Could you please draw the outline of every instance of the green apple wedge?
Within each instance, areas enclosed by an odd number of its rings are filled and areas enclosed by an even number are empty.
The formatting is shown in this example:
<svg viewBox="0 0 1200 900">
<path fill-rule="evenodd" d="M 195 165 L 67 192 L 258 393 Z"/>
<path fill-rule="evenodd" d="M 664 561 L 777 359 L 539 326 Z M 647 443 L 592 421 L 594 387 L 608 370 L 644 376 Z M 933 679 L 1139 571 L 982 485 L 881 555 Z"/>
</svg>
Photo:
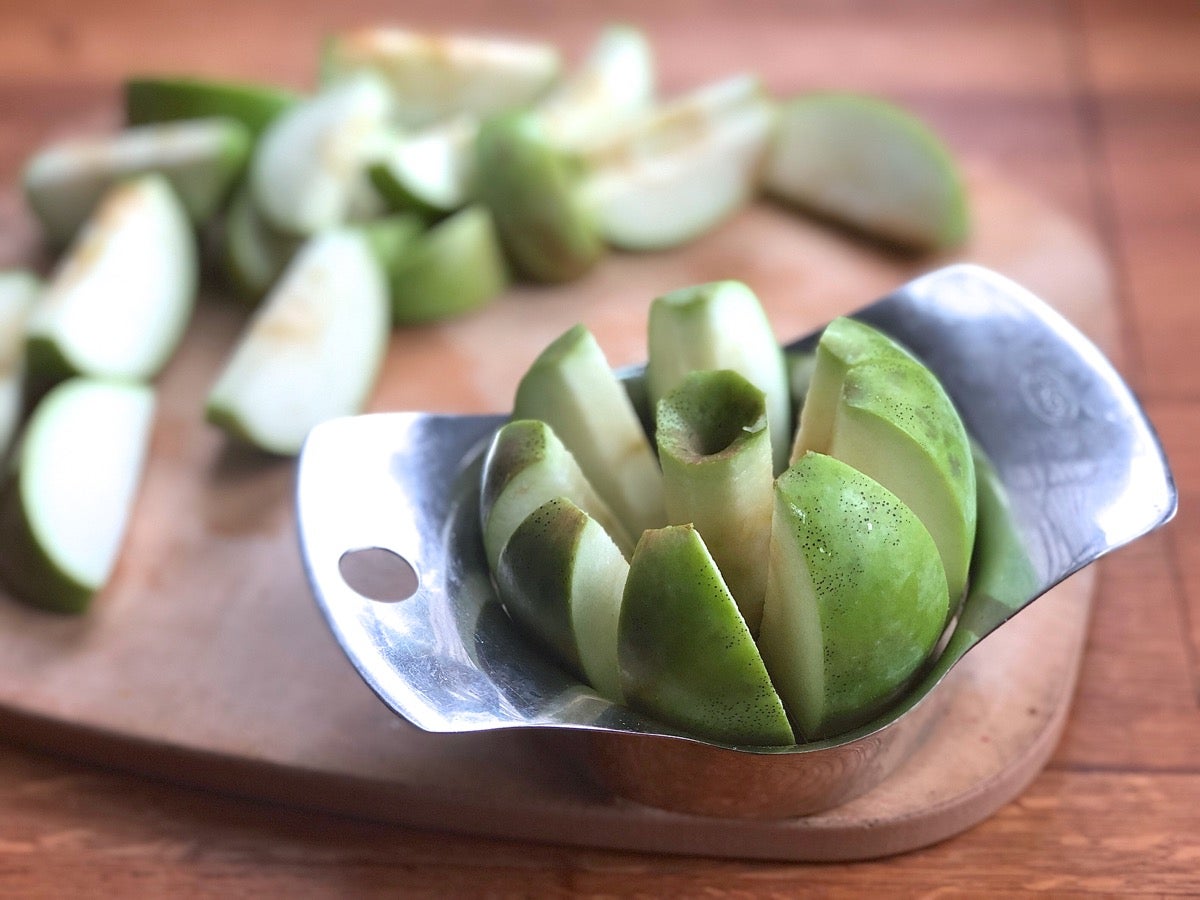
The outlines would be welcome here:
<svg viewBox="0 0 1200 900">
<path fill-rule="evenodd" d="M 624 555 L 601 525 L 565 497 L 556 497 L 537 507 L 521 522 L 504 545 L 494 571 L 499 596 L 514 619 L 523 625 L 554 653 L 559 662 L 610 700 L 622 701 L 618 663 L 618 625 L 629 566 Z"/>
<path fill-rule="evenodd" d="M 362 411 L 384 359 L 390 327 L 386 278 L 367 237 L 359 229 L 331 229 L 306 242 L 249 321 L 206 399 L 205 417 L 231 435 L 268 452 L 286 456 L 298 453 L 310 429 L 325 420 Z"/>
<path fill-rule="evenodd" d="M 338 83 L 295 105 L 273 120 L 260 139 L 249 168 L 249 187 L 256 208 L 276 230 L 296 235 L 307 235 L 348 222 L 365 192 L 368 168 L 391 108 L 391 97 L 381 80 L 364 75 Z"/>
<path fill-rule="evenodd" d="M 322 51 L 321 82 L 326 85 L 367 72 L 383 79 L 395 101 L 393 121 L 404 128 L 419 129 L 462 113 L 481 118 L 531 104 L 545 93 L 561 72 L 561 56 L 552 45 L 535 42 L 462 35 L 425 34 L 399 28 L 373 27 L 340 32 L 328 38 Z"/>
<path fill-rule="evenodd" d="M 662 479 L 654 452 L 628 395 L 611 369 L 594 336 L 582 325 L 575 325 L 553 341 L 539 355 L 521 379 L 516 392 L 513 414 L 514 419 L 540 419 L 550 426 L 577 461 L 583 473 L 632 536 L 640 535 L 644 529 L 658 527 L 665 521 Z"/>
<path fill-rule="evenodd" d="M 196 239 L 185 212 L 169 183 L 160 175 L 150 173 L 113 186 L 58 265 L 27 321 L 26 364 L 30 382 L 41 389 L 75 374 L 136 380 L 150 380 L 165 365 L 184 333 L 193 307 L 198 277 Z"/>
<path fill-rule="evenodd" d="M 944 568 L 931 536 L 908 506 L 879 483 L 831 456 L 808 452 L 777 479 L 769 556 L 767 593 L 758 641 L 763 659 L 796 729 L 807 740 L 818 740 L 849 731 L 871 720 L 899 696 L 929 657 L 943 629 L 949 604 Z"/>
<path fill-rule="evenodd" d="M 826 93 L 798 97 L 781 106 L 778 127 L 763 170 L 762 185 L 768 194 L 883 241 L 917 252 L 956 246 L 966 238 L 969 220 L 965 185 L 953 157 L 940 138 L 915 116 L 884 100 L 848 94 Z"/>
<path fill-rule="evenodd" d="M 667 521 L 673 524 L 692 523 L 702 536 L 752 635 L 758 632 L 766 586 L 766 569 L 773 501 L 773 465 L 764 394 L 735 371 L 694 371 L 658 403 L 656 439 L 662 472 Z"/>
<path fill-rule="evenodd" d="M 967 583 L 977 521 L 975 472 L 969 439 L 959 414 L 939 381 L 928 368 L 884 334 L 855 320 L 843 318 L 831 322 L 819 343 L 813 380 L 802 416 L 797 450 L 830 454 L 871 476 L 907 503 L 931 533 L 941 555 L 952 601 L 956 604 Z"/>
<path fill-rule="evenodd" d="M 146 459 L 155 403 L 154 391 L 148 385 L 79 377 L 63 382 L 46 395 L 33 412 L 19 444 L 14 463 L 0 497 L 0 533 L 5 553 L 0 554 L 0 579 L 19 598 L 43 609 L 68 613 L 83 611 L 109 578 L 121 546 Z"/>
<path fill-rule="evenodd" d="M 775 120 L 775 107 L 755 78 L 740 76 L 704 88 L 669 103 L 581 154 L 586 177 L 584 190 L 605 241 L 616 248 L 639 251 L 668 249 L 696 239 L 746 205 L 757 193 L 761 165 Z"/>
<path fill-rule="evenodd" d="M 509 280 L 507 267 L 490 211 L 482 205 L 473 205 L 459 211 L 414 238 L 398 253 L 390 272 L 390 291 L 393 324 L 402 325 L 420 324 L 463 314 L 481 308 L 505 290 Z"/>
<path fill-rule="evenodd" d="M 644 531 L 631 560 L 618 627 L 618 654 L 621 690 L 628 705 L 697 737 L 738 746 L 784 746 L 796 743 L 787 715 L 753 639 L 699 533 L 689 524 Z"/>
<path fill-rule="evenodd" d="M 628 121 L 646 112 L 653 103 L 655 91 L 655 65 L 651 46 L 642 31 L 627 25 L 609 25 L 602 30 L 580 67 L 563 80 L 535 106 L 534 111 L 550 140 L 559 147 L 575 150 L 582 149 L 611 133 Z"/>
<path fill-rule="evenodd" d="M 548 424 L 537 419 L 513 419 L 498 430 L 490 445 L 484 461 L 480 505 L 484 548 L 489 565 L 494 572 L 504 545 L 523 520 L 542 504 L 558 496 L 569 500 L 607 531 L 626 558 L 632 553 L 634 542 L 627 531 L 587 479 L 574 458 Z"/>
<path fill-rule="evenodd" d="M 49 241 L 57 246 L 68 242 L 93 212 L 101 199 L 118 181 L 157 171 L 169 181 L 195 225 L 204 225 L 222 205 L 249 160 L 252 142 L 249 132 L 241 123 L 224 117 L 196 120 L 137 126 L 109 136 L 79 138 L 58 142 L 38 152 L 29 160 L 23 172 L 24 192 Z"/>
<path fill-rule="evenodd" d="M 469 202 L 475 167 L 474 147 L 480 123 L 475 117 L 463 114 L 430 126 L 418 132 L 391 131 L 382 138 L 369 169 L 372 184 L 391 208 L 416 211 L 426 215 L 439 216 L 458 210 Z"/>
<path fill-rule="evenodd" d="M 749 287 L 738 281 L 718 281 L 673 291 L 655 299 L 649 308 L 647 386 L 650 402 L 655 405 L 693 370 L 732 369 L 740 374 L 765 394 L 774 469 L 777 473 L 785 468 L 791 434 L 791 404 L 787 369 L 782 351 L 759 300 Z"/>
<path fill-rule="evenodd" d="M 236 295 L 248 303 L 257 303 L 270 289 L 303 242 L 302 238 L 280 232 L 270 226 L 256 210 L 248 189 L 244 184 L 234 194 L 227 210 L 221 235 L 220 252 L 222 264 Z"/>
<path fill-rule="evenodd" d="M 4 459 L 17 428 L 22 413 L 25 332 L 27 318 L 42 290 L 42 281 L 31 272 L 14 269 L 0 272 L 0 462 Z"/>
<path fill-rule="evenodd" d="M 492 211 L 507 256 L 519 273 L 539 282 L 563 282 L 582 276 L 602 258 L 606 248 L 583 190 L 578 168 L 572 159 L 553 145 L 535 115 L 528 113 L 512 113 L 485 122 L 475 144 L 476 166 L 473 194 Z"/>
<path fill-rule="evenodd" d="M 236 120 L 246 127 L 255 139 L 274 119 L 300 99 L 294 92 L 272 85 L 182 76 L 155 76 L 147 75 L 128 79 L 124 85 L 124 99 L 127 124 L 136 126 L 172 121 L 221 117 Z"/>
</svg>

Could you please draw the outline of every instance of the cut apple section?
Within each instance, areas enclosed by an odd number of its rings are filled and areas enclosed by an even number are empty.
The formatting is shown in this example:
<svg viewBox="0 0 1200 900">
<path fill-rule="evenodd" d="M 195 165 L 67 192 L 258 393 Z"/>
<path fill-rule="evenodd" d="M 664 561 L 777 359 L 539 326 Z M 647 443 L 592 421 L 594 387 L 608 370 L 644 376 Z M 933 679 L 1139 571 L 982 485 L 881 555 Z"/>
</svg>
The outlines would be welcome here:
<svg viewBox="0 0 1200 900">
<path fill-rule="evenodd" d="M 368 399 L 383 360 L 390 328 L 387 288 L 383 271 L 365 235 L 353 229 L 337 229 L 325 232 L 306 243 L 256 311 L 209 394 L 205 416 L 232 435 L 269 452 L 281 455 L 296 455 L 311 428 L 327 419 L 360 412 Z"/>
<path fill-rule="evenodd" d="M 509 281 L 507 267 L 490 212 L 480 204 L 459 211 L 413 239 L 399 252 L 390 272 L 393 323 L 403 325 L 424 323 L 462 314 L 481 308 L 503 292 Z"/>
<path fill-rule="evenodd" d="M 757 191 L 760 166 L 774 120 L 774 107 L 753 78 L 739 77 L 703 89 L 671 103 L 632 124 L 610 140 L 598 143 L 582 154 L 587 176 L 586 193 L 603 237 L 610 245 L 629 250 L 659 250 L 681 245 L 705 233 L 747 203 Z"/>
<path fill-rule="evenodd" d="M 14 470 L 0 499 L 0 531 L 4 536 L 4 553 L 0 555 L 0 576 L 16 596 L 34 605 L 59 612 L 80 612 L 107 582 L 119 552 L 144 465 L 153 418 L 154 392 L 146 385 L 77 378 L 66 381 L 47 394 L 32 415 L 21 442 Z"/>
<path fill-rule="evenodd" d="M 757 634 L 762 613 L 773 501 L 773 470 L 764 394 L 735 371 L 693 371 L 658 404 L 656 437 L 662 471 L 667 519 L 672 524 L 692 523 L 702 536 L 752 634 Z"/>
<path fill-rule="evenodd" d="M 167 181 L 159 175 L 146 175 L 120 183 L 111 189 L 58 266 L 27 322 L 27 365 L 31 378 L 45 385 L 76 374 L 143 380 L 152 378 L 166 362 L 183 335 L 193 307 L 197 278 L 195 237 L 186 214 Z"/>
<path fill-rule="evenodd" d="M 492 212 L 508 257 L 521 273 L 537 281 L 560 282 L 581 276 L 600 260 L 606 249 L 584 193 L 577 164 L 551 143 L 536 116 L 525 112 L 496 118 L 483 125 L 476 143 L 475 194 Z"/>
<path fill-rule="evenodd" d="M 244 186 L 236 192 L 230 203 L 221 237 L 220 251 L 225 270 L 237 295 L 248 302 L 257 303 L 273 285 L 304 239 L 279 232 L 266 223 L 255 208 L 248 190 Z"/>
<path fill-rule="evenodd" d="M 551 343 L 537 358 L 519 382 L 514 403 L 513 418 L 538 419 L 548 423 L 575 458 L 586 477 L 633 537 L 641 534 L 644 529 L 660 526 L 665 520 L 661 474 L 653 451 L 631 402 L 592 334 L 583 326 L 577 324 Z"/>
<path fill-rule="evenodd" d="M 126 117 L 130 125 L 154 124 L 169 121 L 222 117 L 239 121 L 256 137 L 280 114 L 299 100 L 298 95 L 285 89 L 270 85 L 206 79 L 183 76 L 144 76 L 129 79 L 124 86 Z"/>
<path fill-rule="evenodd" d="M 627 532 L 589 482 L 571 453 L 567 450 L 549 425 L 542 421 L 517 419 L 504 425 L 494 437 L 484 461 L 481 495 L 481 518 L 485 551 L 490 565 L 494 571 L 502 549 L 522 521 L 542 504 L 557 497 L 566 498 L 584 511 L 608 532 L 623 554 L 630 556 L 634 545 Z"/>
<path fill-rule="evenodd" d="M 630 706 L 700 738 L 740 746 L 785 746 L 796 742 L 788 718 L 753 639 L 701 537 L 690 524 L 645 531 L 631 561 L 619 622 L 618 647 L 622 693 Z"/>
<path fill-rule="evenodd" d="M 605 529 L 566 498 L 558 497 L 539 506 L 524 519 L 505 544 L 494 571 L 499 595 L 513 618 L 527 627 L 564 665 L 602 695 L 618 703 L 621 697 L 617 647 L 619 618 L 629 565 Z"/>
<path fill-rule="evenodd" d="M 20 270 L 0 271 L 0 462 L 4 459 L 19 422 L 22 407 L 25 333 L 26 321 L 42 289 L 42 281 L 31 272 Z"/>
<path fill-rule="evenodd" d="M 801 421 L 797 449 L 801 453 L 811 450 L 831 454 L 883 484 L 914 511 L 931 534 L 941 554 L 951 597 L 956 603 L 966 586 L 977 521 L 975 472 L 969 438 L 954 405 L 933 373 L 892 339 L 868 326 L 848 318 L 831 322 L 818 345 L 816 367 Z"/>
<path fill-rule="evenodd" d="M 651 304 L 648 326 L 649 351 L 646 375 L 649 397 L 653 405 L 679 384 L 690 371 L 728 369 L 736 371 L 764 393 L 775 471 L 782 471 L 786 463 L 791 429 L 791 404 L 787 370 L 783 354 L 757 296 L 743 282 L 719 281 L 674 291 L 655 299 Z"/>
<path fill-rule="evenodd" d="M 818 94 L 796 98 L 781 107 L 778 128 L 763 171 L 763 188 L 776 197 L 887 242 L 916 250 L 936 249 L 960 244 L 966 237 L 968 219 L 965 187 L 954 159 L 940 139 L 911 114 L 881 99 L 845 94 Z"/>
<path fill-rule="evenodd" d="M 327 41 L 323 54 L 322 81 L 327 84 L 368 72 L 382 78 L 395 101 L 394 121 L 403 128 L 420 129 L 463 112 L 481 118 L 530 104 L 544 94 L 561 72 L 561 61 L 558 51 L 548 44 L 481 37 L 423 34 L 397 28 L 365 28 L 336 34 Z"/>
<path fill-rule="evenodd" d="M 881 713 L 904 690 L 934 649 L 947 617 L 948 591 L 939 553 L 928 532 L 908 506 L 880 484 L 835 458 L 808 452 L 777 480 L 769 559 L 768 582 L 759 641 L 763 659 L 798 732 L 812 741 L 854 729 Z"/>
<path fill-rule="evenodd" d="M 412 209 L 426 214 L 439 215 L 457 210 L 468 202 L 475 169 L 474 144 L 479 128 L 478 119 L 468 115 L 460 115 L 449 120 L 435 124 L 417 133 L 392 133 L 385 137 L 370 168 L 370 177 L 375 187 L 393 208 Z"/>
<path fill-rule="evenodd" d="M 538 104 L 535 111 L 550 141 L 566 149 L 582 149 L 618 129 L 631 119 L 645 112 L 652 105 L 655 88 L 655 65 L 650 44 L 639 29 L 623 25 L 610 25 L 603 30 L 580 67 Z"/>
<path fill-rule="evenodd" d="M 347 222 L 363 194 L 369 165 L 390 111 L 391 100 L 385 85 L 376 78 L 360 76 L 337 84 L 289 109 L 273 121 L 261 138 L 250 167 L 249 186 L 256 208 L 273 227 L 290 234 L 306 235 Z"/>
<path fill-rule="evenodd" d="M 134 127 L 113 136 L 75 139 L 57 143 L 34 155 L 23 172 L 24 190 L 50 241 L 57 244 L 67 243 L 91 215 L 102 198 L 118 181 L 156 171 L 168 179 L 194 223 L 205 224 L 219 208 L 250 158 L 251 140 L 248 130 L 238 122 L 223 117 Z"/>
</svg>

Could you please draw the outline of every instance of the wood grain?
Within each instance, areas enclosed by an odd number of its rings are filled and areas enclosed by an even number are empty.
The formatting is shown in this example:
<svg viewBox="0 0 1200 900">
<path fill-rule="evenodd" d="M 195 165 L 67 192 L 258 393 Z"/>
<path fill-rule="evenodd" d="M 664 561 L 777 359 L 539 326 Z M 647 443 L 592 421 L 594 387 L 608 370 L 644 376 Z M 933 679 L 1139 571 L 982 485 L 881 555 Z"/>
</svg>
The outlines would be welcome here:
<svg viewBox="0 0 1200 900">
<path fill-rule="evenodd" d="M 128 895 L 219 896 L 262 893 L 274 896 L 671 894 L 794 895 L 805 888 L 835 896 L 887 894 L 1194 894 L 1200 892 L 1200 781 L 1195 724 L 1200 716 L 1200 586 L 1196 580 L 1200 457 L 1194 336 L 1200 324 L 1195 292 L 1200 203 L 1192 173 L 1200 170 L 1196 16 L 1194 0 L 1064 0 L 1060 2 L 739 3 L 736 14 L 716 3 L 604 4 L 515 2 L 502 5 L 448 1 L 405 5 L 404 16 L 419 24 L 476 24 L 552 36 L 578 52 L 600 20 L 624 17 L 651 27 L 669 85 L 677 87 L 738 67 L 758 69 L 774 87 L 848 86 L 905 99 L 951 138 L 953 144 L 1076 217 L 1101 237 L 1117 272 L 1125 364 L 1166 441 L 1184 495 L 1180 518 L 1163 533 L 1104 562 L 1079 690 L 1060 751 L 1019 800 L 959 838 L 893 859 L 857 865 L 803 866 L 669 858 L 457 837 L 351 821 L 188 791 L 0 744 L 0 885 L 5 893 L 27 896 L 112 892 Z M 393 18 L 394 4 L 349 2 L 318 12 L 314 3 L 47 2 L 0 7 L 0 179 L 10 184 L 24 155 L 48 136 L 70 130 L 114 97 L 125 73 L 157 67 L 307 83 L 317 34 L 325 24 Z"/>
</svg>

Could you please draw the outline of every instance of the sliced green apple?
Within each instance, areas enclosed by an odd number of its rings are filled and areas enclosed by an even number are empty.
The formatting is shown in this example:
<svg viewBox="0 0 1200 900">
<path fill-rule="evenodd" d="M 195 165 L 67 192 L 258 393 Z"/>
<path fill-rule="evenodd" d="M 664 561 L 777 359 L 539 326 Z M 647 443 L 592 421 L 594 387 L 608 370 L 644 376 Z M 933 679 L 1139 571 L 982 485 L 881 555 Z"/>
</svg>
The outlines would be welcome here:
<svg viewBox="0 0 1200 900">
<path fill-rule="evenodd" d="M 839 319 L 830 325 L 818 346 L 816 368 L 801 422 L 798 450 L 829 453 L 880 482 L 908 505 L 929 530 L 941 554 L 952 599 L 956 602 L 966 586 L 977 521 L 975 475 L 970 442 L 956 408 L 932 372 L 887 336 L 855 320 Z"/>
<path fill-rule="evenodd" d="M 591 210 L 581 188 L 580 173 L 572 160 L 552 145 L 534 114 L 508 114 L 485 123 L 476 142 L 476 168 L 473 192 L 492 212 L 508 257 L 521 273 L 535 280 L 549 282 L 565 281 L 581 276 L 602 258 L 605 247 Z"/>
<path fill-rule="evenodd" d="M 796 742 L 785 711 L 754 641 L 699 533 L 688 524 L 646 531 L 640 539 L 631 562 L 619 619 L 618 650 L 621 689 L 628 705 L 703 739 L 742 746 L 784 746 Z"/>
<path fill-rule="evenodd" d="M 485 551 L 490 565 L 494 571 L 503 547 L 522 521 L 542 504 L 556 497 L 566 498 L 583 510 L 608 532 L 623 554 L 630 556 L 634 542 L 609 507 L 593 488 L 576 461 L 549 425 L 540 420 L 515 419 L 503 426 L 493 438 L 484 462 L 481 495 L 481 519 Z"/>
<path fill-rule="evenodd" d="M 389 275 L 419 239 L 425 231 L 425 225 L 422 218 L 412 213 L 395 213 L 373 219 L 357 226 L 367 239 L 373 253 L 385 272 Z"/>
<path fill-rule="evenodd" d="M 655 404 L 694 370 L 733 369 L 766 395 L 767 413 L 775 470 L 781 472 L 785 465 L 791 431 L 791 403 L 785 359 L 757 296 L 743 282 L 717 281 L 671 292 L 653 300 L 649 313 L 647 383 L 650 400 Z"/>
<path fill-rule="evenodd" d="M 296 236 L 279 232 L 268 224 L 257 211 L 247 188 L 243 185 L 234 195 L 230 202 L 221 236 L 220 252 L 224 267 L 237 295 L 248 302 L 256 303 L 267 293 L 303 241 Z"/>
<path fill-rule="evenodd" d="M 444 122 L 440 122 L 416 133 L 394 133 L 385 138 L 370 169 L 371 182 L 393 208 L 412 209 L 426 214 L 439 215 L 457 210 L 469 201 L 474 172 L 474 144 L 480 124 L 474 116 L 460 115 Z"/>
<path fill-rule="evenodd" d="M 773 499 L 773 467 L 764 393 L 734 371 L 694 371 L 658 403 L 656 436 L 668 523 L 694 524 L 720 570 L 752 635 L 757 633 L 762 613 Z"/>
<path fill-rule="evenodd" d="M 59 142 L 33 155 L 23 172 L 24 191 L 49 240 L 57 244 L 67 243 L 91 215 L 102 197 L 120 180 L 156 171 L 168 179 L 195 224 L 206 223 L 221 205 L 250 157 L 251 137 L 244 125 L 227 118 L 207 119 L 139 126 L 111 136 L 81 138 Z"/>
<path fill-rule="evenodd" d="M 61 383 L 38 404 L 24 432 L 13 471 L 0 497 L 0 532 L 5 552 L 0 555 L 0 578 L 20 600 L 57 612 L 80 612 L 107 582 L 119 552 L 144 465 L 155 406 L 153 388 L 140 384 L 77 378 Z"/>
<path fill-rule="evenodd" d="M 398 255 L 390 274 L 393 323 L 399 324 L 417 324 L 463 314 L 482 307 L 504 291 L 508 283 L 507 267 L 490 212 L 480 204 L 459 211 L 413 239 Z"/>
<path fill-rule="evenodd" d="M 514 402 L 513 418 L 538 419 L 548 423 L 577 461 L 585 476 L 621 521 L 628 533 L 634 536 L 665 521 L 661 474 L 649 441 L 632 404 L 592 334 L 583 325 L 576 325 L 552 342 L 533 363 L 519 383 Z"/>
<path fill-rule="evenodd" d="M 777 479 L 765 605 L 758 641 L 763 658 L 798 733 L 815 741 L 859 727 L 883 711 L 907 686 L 934 649 L 946 619 L 949 600 L 942 560 L 926 528 L 904 502 L 877 482 L 833 457 L 808 452 Z"/>
<path fill-rule="evenodd" d="M 365 176 L 392 104 L 386 86 L 376 78 L 362 76 L 340 82 L 315 96 L 297 104 L 272 121 L 261 137 L 250 166 L 249 184 L 256 208 L 273 227 L 290 234 L 307 235 L 347 222 L 364 191 Z"/>
<path fill-rule="evenodd" d="M 27 318 L 42 290 L 42 281 L 31 272 L 20 270 L 0 271 L 0 460 L 4 459 L 19 422 L 23 400 L 24 345 Z"/>
<path fill-rule="evenodd" d="M 940 139 L 913 115 L 884 100 L 845 94 L 817 94 L 796 98 L 781 107 L 778 129 L 763 170 L 763 188 L 776 197 L 890 243 L 916 250 L 935 249 L 957 245 L 965 239 L 968 225 L 966 190 L 953 157 Z"/>
<path fill-rule="evenodd" d="M 604 239 L 612 245 L 627 250 L 657 250 L 677 246 L 704 234 L 744 205 L 756 194 L 761 163 L 775 119 L 775 108 L 754 79 L 739 77 L 701 90 L 673 102 L 631 126 L 611 140 L 585 152 L 583 162 L 589 171 L 585 189 Z"/>
<path fill-rule="evenodd" d="M 240 121 L 255 138 L 280 114 L 299 100 L 299 96 L 291 91 L 271 85 L 209 79 L 186 76 L 143 76 L 128 79 L 123 87 L 127 122 L 132 126 L 182 120 L 222 117 Z"/>
<path fill-rule="evenodd" d="M 386 278 L 365 234 L 348 228 L 327 231 L 305 243 L 253 316 L 207 397 L 206 418 L 230 434 L 273 454 L 296 455 L 310 429 L 325 420 L 362 411 L 382 364 L 390 328 Z"/>
<path fill-rule="evenodd" d="M 26 365 L 32 379 L 44 385 L 76 374 L 143 380 L 152 378 L 167 361 L 183 335 L 193 307 L 197 280 L 196 240 L 186 214 L 169 183 L 161 176 L 152 174 L 119 183 L 108 192 L 55 271 L 27 323 Z"/>
<path fill-rule="evenodd" d="M 512 616 L 554 652 L 560 662 L 610 700 L 621 701 L 617 646 L 619 618 L 629 565 L 605 529 L 567 498 L 557 497 L 537 507 L 517 527 L 502 549 L 494 572 L 498 593 Z"/>
<path fill-rule="evenodd" d="M 343 32 L 329 38 L 324 49 L 321 78 L 327 85 L 368 71 L 382 78 L 395 99 L 394 121 L 405 128 L 422 128 L 464 112 L 481 118 L 530 104 L 542 95 L 560 74 L 561 60 L 556 48 L 547 44 L 468 36 L 423 34 L 402 29 L 376 27 Z"/>
<path fill-rule="evenodd" d="M 648 109 L 653 101 L 655 89 L 655 66 L 651 46 L 641 30 L 625 25 L 610 25 L 603 30 L 580 67 L 539 103 L 535 111 L 550 140 L 562 148 L 579 149 L 597 141 Z"/>
</svg>

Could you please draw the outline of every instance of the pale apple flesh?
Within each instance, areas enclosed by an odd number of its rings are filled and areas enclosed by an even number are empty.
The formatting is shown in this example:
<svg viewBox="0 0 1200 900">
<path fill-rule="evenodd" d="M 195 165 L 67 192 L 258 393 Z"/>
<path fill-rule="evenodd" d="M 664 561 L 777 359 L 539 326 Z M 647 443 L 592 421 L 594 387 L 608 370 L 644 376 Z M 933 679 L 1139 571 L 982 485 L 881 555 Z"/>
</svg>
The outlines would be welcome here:
<svg viewBox="0 0 1200 900">
<path fill-rule="evenodd" d="M 833 457 L 808 452 L 777 480 L 768 569 L 768 582 L 759 642 L 764 661 L 799 734 L 809 741 L 830 737 L 866 723 L 896 699 L 919 672 L 936 645 L 947 618 L 949 596 L 940 556 L 927 529 L 902 501 L 877 482 Z"/>
<path fill-rule="evenodd" d="M 621 699 L 617 646 L 620 611 L 629 565 L 604 528 L 568 499 L 559 497 L 550 499 L 531 512 L 512 533 L 500 552 L 494 572 L 499 595 L 514 619 L 524 624 L 543 644 L 551 649 L 560 663 L 592 686 L 598 693 L 618 703 Z"/>
<path fill-rule="evenodd" d="M 699 533 L 688 524 L 645 531 L 631 561 L 620 617 L 618 643 L 622 691 L 629 706 L 700 738 L 738 746 L 787 746 L 796 742 L 784 708 L 753 639 Z"/>
</svg>

